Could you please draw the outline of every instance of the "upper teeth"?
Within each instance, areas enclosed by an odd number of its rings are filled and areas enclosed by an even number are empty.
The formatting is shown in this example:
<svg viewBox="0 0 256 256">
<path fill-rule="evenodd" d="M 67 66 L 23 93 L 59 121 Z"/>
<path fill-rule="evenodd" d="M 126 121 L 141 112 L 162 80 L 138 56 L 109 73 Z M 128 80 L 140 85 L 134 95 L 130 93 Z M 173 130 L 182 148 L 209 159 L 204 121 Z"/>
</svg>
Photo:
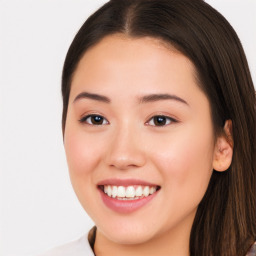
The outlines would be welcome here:
<svg viewBox="0 0 256 256">
<path fill-rule="evenodd" d="M 128 187 L 122 186 L 108 185 L 104 185 L 104 192 L 110 197 L 116 198 L 120 198 L 124 199 L 127 198 L 134 199 L 138 199 L 142 197 L 146 197 L 156 192 L 156 186 L 143 186 L 139 185 L 133 186 L 126 186 Z"/>
</svg>

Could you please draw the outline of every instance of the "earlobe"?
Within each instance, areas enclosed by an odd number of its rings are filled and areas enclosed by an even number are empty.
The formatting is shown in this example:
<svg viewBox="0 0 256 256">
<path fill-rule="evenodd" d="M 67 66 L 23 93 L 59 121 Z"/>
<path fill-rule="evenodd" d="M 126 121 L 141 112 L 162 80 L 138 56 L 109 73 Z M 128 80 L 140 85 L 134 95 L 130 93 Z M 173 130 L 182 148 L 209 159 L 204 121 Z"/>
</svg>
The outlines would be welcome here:
<svg viewBox="0 0 256 256">
<path fill-rule="evenodd" d="M 213 169 L 220 172 L 226 171 L 230 166 L 232 161 L 233 151 L 233 146 L 232 125 L 232 121 L 230 120 L 226 120 L 223 130 L 223 134 L 218 137 L 216 143 L 214 153 L 213 165 Z"/>
</svg>

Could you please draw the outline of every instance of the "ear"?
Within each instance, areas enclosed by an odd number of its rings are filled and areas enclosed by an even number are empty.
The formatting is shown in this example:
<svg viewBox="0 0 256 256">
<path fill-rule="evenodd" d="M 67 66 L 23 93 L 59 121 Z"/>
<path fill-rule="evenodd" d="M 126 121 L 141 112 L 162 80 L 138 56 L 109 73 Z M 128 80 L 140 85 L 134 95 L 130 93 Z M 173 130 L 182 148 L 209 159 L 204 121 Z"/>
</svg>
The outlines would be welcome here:
<svg viewBox="0 0 256 256">
<path fill-rule="evenodd" d="M 213 169 L 219 172 L 222 172 L 227 170 L 230 166 L 232 161 L 233 151 L 233 146 L 232 125 L 232 121 L 230 120 L 226 120 L 223 130 L 223 134 L 218 137 L 215 145 L 213 163 Z"/>
</svg>

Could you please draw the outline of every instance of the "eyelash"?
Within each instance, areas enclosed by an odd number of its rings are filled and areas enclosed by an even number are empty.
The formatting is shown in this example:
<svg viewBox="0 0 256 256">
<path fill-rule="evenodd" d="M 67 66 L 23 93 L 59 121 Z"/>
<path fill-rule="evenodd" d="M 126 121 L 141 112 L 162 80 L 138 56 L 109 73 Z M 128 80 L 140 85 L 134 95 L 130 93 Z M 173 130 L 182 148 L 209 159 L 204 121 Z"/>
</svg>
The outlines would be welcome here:
<svg viewBox="0 0 256 256">
<path fill-rule="evenodd" d="M 172 124 L 170 123 L 175 123 L 179 122 L 175 119 L 168 116 L 162 115 L 153 115 L 146 123 L 146 125 L 158 127 L 162 127 Z M 100 115 L 95 114 L 91 114 L 81 118 L 79 121 L 81 123 L 85 123 L 91 125 L 99 126 L 101 125 L 105 125 L 109 124 L 109 121 L 107 119 Z M 92 118 L 98 118 L 98 121 L 94 119 L 96 122 L 100 121 L 100 123 L 93 123 Z M 156 121 L 160 124 L 159 125 L 153 124 L 151 123 Z M 163 120 L 164 124 L 162 126 L 161 123 Z M 89 122 L 87 121 L 90 120 Z"/>
</svg>

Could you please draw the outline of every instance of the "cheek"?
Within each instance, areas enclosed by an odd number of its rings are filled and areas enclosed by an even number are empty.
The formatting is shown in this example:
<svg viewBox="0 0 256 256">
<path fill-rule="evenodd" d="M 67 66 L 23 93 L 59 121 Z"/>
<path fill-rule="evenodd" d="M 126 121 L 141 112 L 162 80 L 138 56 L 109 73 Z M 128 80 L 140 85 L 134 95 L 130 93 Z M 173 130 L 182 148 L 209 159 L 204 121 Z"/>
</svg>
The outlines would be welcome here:
<svg viewBox="0 0 256 256">
<path fill-rule="evenodd" d="M 100 146 L 88 136 L 81 132 L 69 130 L 67 129 L 65 136 L 65 148 L 67 160 L 71 177 L 76 176 L 84 176 L 90 174 L 94 170 L 97 165 L 99 161 L 100 150 L 101 150 Z"/>
<path fill-rule="evenodd" d="M 168 181 L 168 188 L 172 192 L 184 194 L 195 193 L 203 194 L 207 188 L 212 171 L 213 150 L 214 146 L 212 132 L 205 133 L 201 132 L 197 129 L 186 129 L 186 132 L 181 132 L 180 134 L 176 134 L 165 141 L 161 148 L 154 156 L 154 161 L 163 175 L 167 183 Z"/>
</svg>

